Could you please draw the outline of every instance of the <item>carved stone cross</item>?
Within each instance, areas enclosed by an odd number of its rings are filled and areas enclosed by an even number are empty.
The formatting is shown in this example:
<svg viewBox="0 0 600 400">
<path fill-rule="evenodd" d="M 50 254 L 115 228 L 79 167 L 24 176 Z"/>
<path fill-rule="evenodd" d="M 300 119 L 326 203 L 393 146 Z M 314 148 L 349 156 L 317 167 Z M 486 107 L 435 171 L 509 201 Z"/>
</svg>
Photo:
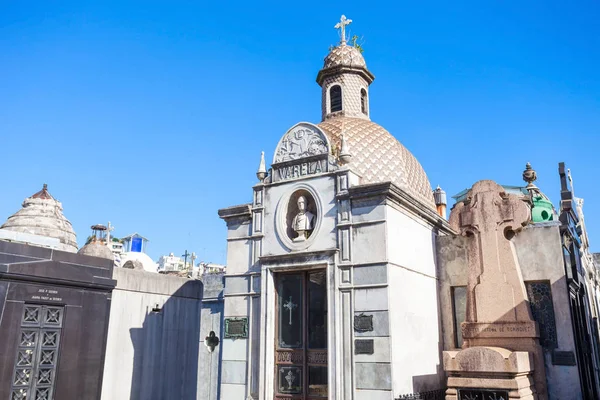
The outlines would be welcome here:
<svg viewBox="0 0 600 400">
<path fill-rule="evenodd" d="M 484 180 L 476 183 L 469 192 L 465 201 L 457 204 L 452 210 L 449 221 L 454 229 L 467 237 L 468 273 L 467 322 L 532 321 L 529 308 L 526 302 L 527 296 L 512 239 L 514 233 L 529 221 L 530 213 L 529 208 L 522 199 L 515 195 L 506 193 L 501 186 L 490 180 Z"/>
<path fill-rule="evenodd" d="M 342 14 L 339 24 L 338 22 L 334 27 L 336 29 L 340 29 L 341 39 L 341 44 L 346 44 L 345 30 L 345 26 L 353 22 L 352 21 L 351 19 L 347 19 L 344 14 L 343 16 Z"/>
</svg>

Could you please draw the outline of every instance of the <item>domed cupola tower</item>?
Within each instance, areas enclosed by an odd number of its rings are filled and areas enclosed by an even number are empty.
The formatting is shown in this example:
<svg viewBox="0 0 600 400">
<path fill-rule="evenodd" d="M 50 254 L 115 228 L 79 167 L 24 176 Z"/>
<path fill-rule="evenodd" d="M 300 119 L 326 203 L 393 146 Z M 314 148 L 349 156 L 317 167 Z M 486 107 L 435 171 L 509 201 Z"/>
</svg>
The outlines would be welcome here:
<svg viewBox="0 0 600 400">
<path fill-rule="evenodd" d="M 369 119 L 369 99 L 368 95 L 369 85 L 374 81 L 375 77 L 367 68 L 365 60 L 360 51 L 354 46 L 346 44 L 345 27 L 353 21 L 342 16 L 340 22 L 334 27 L 341 30 L 341 41 L 339 45 L 331 49 L 330 53 L 325 57 L 323 69 L 318 73 L 317 82 L 322 88 L 322 120 L 337 116 L 342 116 Z"/>
</svg>

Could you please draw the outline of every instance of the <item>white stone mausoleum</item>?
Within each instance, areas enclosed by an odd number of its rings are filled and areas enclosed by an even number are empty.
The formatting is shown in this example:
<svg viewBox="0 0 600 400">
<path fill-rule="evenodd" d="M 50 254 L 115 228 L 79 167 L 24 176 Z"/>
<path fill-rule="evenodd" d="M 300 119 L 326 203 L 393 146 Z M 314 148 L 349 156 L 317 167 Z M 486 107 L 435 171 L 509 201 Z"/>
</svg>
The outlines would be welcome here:
<svg viewBox="0 0 600 400">
<path fill-rule="evenodd" d="M 438 390 L 446 385 L 441 356 L 441 329 L 438 308 L 435 251 L 435 236 L 450 232 L 448 222 L 437 212 L 431 187 L 425 172 L 415 157 L 394 136 L 370 119 L 369 88 L 374 79 L 359 49 L 346 43 L 344 29 L 350 20 L 343 18 L 337 26 L 342 32 L 340 44 L 329 52 L 316 80 L 322 89 L 322 119 L 319 123 L 299 122 L 281 136 L 268 172 L 263 157 L 257 175 L 260 181 L 253 189 L 253 203 L 226 208 L 218 211 L 228 226 L 228 250 L 225 289 L 220 398 L 229 400 L 262 399 L 347 399 L 390 400 L 402 394 Z"/>
</svg>

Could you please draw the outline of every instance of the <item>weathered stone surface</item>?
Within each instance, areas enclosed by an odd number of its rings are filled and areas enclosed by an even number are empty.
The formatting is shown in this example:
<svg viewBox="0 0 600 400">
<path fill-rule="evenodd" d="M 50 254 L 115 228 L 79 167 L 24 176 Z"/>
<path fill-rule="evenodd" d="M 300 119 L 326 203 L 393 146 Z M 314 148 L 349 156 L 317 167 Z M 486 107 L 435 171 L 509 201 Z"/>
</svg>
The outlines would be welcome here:
<svg viewBox="0 0 600 400">
<path fill-rule="evenodd" d="M 444 352 L 444 369 L 447 371 L 457 372 L 510 373 L 518 374 L 532 370 L 533 362 L 531 355 L 526 352 L 513 352 L 504 348 L 490 347 L 472 347 L 465 350 Z"/>
<path fill-rule="evenodd" d="M 375 338 L 370 338 L 373 342 L 374 351 L 373 354 L 355 354 L 354 358 L 355 362 L 391 362 L 390 353 L 390 341 L 388 337 L 377 337 Z M 355 339 L 358 340 L 364 340 L 362 339 Z"/>
<path fill-rule="evenodd" d="M 387 282 L 387 267 L 384 263 L 384 265 L 360 266 L 354 267 L 353 273 L 354 285 L 378 284 Z"/>
<path fill-rule="evenodd" d="M 468 195 L 468 202 L 458 203 L 452 210 L 449 221 L 454 229 L 469 238 L 467 242 L 469 270 L 467 321 L 477 322 L 508 321 L 531 321 L 532 317 L 526 302 L 527 298 L 518 262 L 512 246 L 506 235 L 519 229 L 529 220 L 529 209 L 523 200 L 514 195 L 506 194 L 501 186 L 492 181 L 478 181 L 472 188 Z"/>
<path fill-rule="evenodd" d="M 80 254 L 95 257 L 110 259 L 115 259 L 110 249 L 104 244 L 99 243 L 95 242 L 91 242 L 81 248 L 77 253 Z"/>
<path fill-rule="evenodd" d="M 374 288 L 372 289 L 357 289 L 355 292 L 355 311 L 380 311 L 388 309 L 388 288 Z"/>
<path fill-rule="evenodd" d="M 355 363 L 356 389 L 369 389 L 388 390 L 392 389 L 391 374 L 391 365 L 387 363 L 364 363 L 359 362 Z"/>
<path fill-rule="evenodd" d="M 246 362 L 242 361 L 226 361 L 228 360 L 222 362 L 222 373 L 221 382 L 224 384 L 246 384 L 246 372 L 247 366 Z"/>
<path fill-rule="evenodd" d="M 488 180 L 475 183 L 464 200 L 456 205 L 452 210 L 449 221 L 452 227 L 466 238 L 468 270 L 466 320 L 462 327 L 465 350 L 444 352 L 444 367 L 450 375 L 448 386 L 452 387 L 451 378 L 467 375 L 471 378 L 468 388 L 480 388 L 483 381 L 497 378 L 516 380 L 519 376 L 534 373 L 535 389 L 542 398 L 546 398 L 546 381 L 542 348 L 538 342 L 539 332 L 528 305 L 526 290 L 514 246 L 510 239 L 529 221 L 530 211 L 523 199 L 513 194 L 507 194 L 501 186 Z M 525 389 L 517 398 L 530 398 L 529 389 Z"/>
<path fill-rule="evenodd" d="M 226 294 L 232 294 L 249 293 L 249 286 L 250 276 L 226 276 L 224 292 Z"/>
<path fill-rule="evenodd" d="M 367 336 L 372 337 L 376 337 L 389 336 L 389 320 L 388 311 L 372 311 L 370 312 L 357 312 L 353 315 L 357 316 L 363 314 L 372 316 L 373 324 L 373 330 L 368 332 L 364 332 L 354 331 L 354 336 L 357 337 Z"/>
</svg>

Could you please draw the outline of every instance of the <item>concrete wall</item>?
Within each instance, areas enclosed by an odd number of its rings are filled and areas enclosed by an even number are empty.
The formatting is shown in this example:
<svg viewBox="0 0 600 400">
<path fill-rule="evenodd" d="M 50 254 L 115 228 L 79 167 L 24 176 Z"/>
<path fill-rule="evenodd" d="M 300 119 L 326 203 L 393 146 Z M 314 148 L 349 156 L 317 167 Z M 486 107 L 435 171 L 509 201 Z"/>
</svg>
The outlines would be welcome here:
<svg viewBox="0 0 600 400">
<path fill-rule="evenodd" d="M 199 379 L 198 363 L 200 347 L 200 322 L 202 291 L 202 283 L 198 281 L 128 269 L 116 268 L 113 277 L 117 282 L 117 286 L 113 293 L 107 343 L 102 394 L 102 400 L 165 400 L 196 399 Z M 159 312 L 151 311 L 156 305 L 160 308 Z"/>
<path fill-rule="evenodd" d="M 568 290 L 564 269 L 562 247 L 559 230 L 559 222 L 554 223 L 538 224 L 531 225 L 521 231 L 513 240 L 521 269 L 524 281 L 550 281 L 556 323 L 558 346 L 558 351 L 576 351 L 573 332 Z M 559 366 L 553 364 L 551 351 L 545 350 L 544 355 L 549 395 L 550 399 L 574 399 L 581 398 L 581 390 L 577 366 Z"/>
<path fill-rule="evenodd" d="M 431 227 L 411 216 L 406 212 L 387 206 L 388 259 L 390 328 L 391 335 L 393 388 L 394 396 L 440 389 L 446 384 L 441 359 L 441 331 L 439 315 L 435 259 L 434 238 Z"/>
<path fill-rule="evenodd" d="M 211 351 L 206 343 L 206 339 L 212 330 L 221 342 L 222 338 L 222 333 L 221 329 L 223 322 L 223 284 L 224 274 L 218 274 L 207 274 L 202 277 L 204 288 L 201 317 L 199 359 L 199 372 L 197 400 L 217 400 L 219 396 L 221 373 L 221 352 L 222 344 L 220 343 Z"/>
<path fill-rule="evenodd" d="M 443 350 L 452 350 L 456 349 L 455 333 L 460 330 L 460 326 L 455 326 L 452 301 L 452 287 L 463 286 L 467 286 L 467 256 L 465 238 L 460 236 L 447 235 L 449 236 L 439 236 L 436 240 L 436 254 L 438 266 L 439 290 L 439 300 L 442 325 Z"/>
</svg>

